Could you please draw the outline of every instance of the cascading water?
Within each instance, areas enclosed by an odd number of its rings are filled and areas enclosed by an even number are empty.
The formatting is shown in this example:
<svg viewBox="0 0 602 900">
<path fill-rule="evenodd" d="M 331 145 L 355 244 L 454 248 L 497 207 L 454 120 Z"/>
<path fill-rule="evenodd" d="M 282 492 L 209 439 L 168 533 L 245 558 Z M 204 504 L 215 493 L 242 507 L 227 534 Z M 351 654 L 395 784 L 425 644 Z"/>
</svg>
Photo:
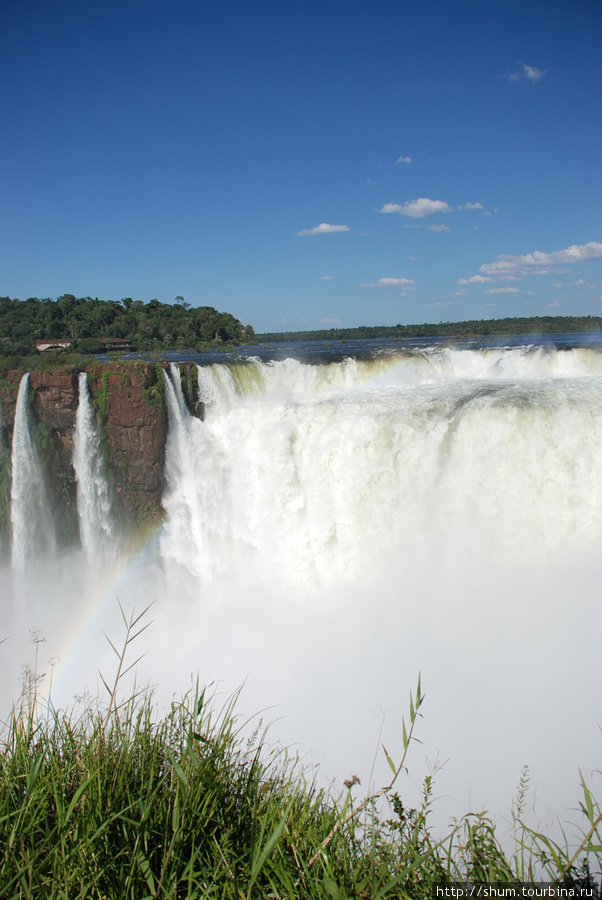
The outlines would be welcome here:
<svg viewBox="0 0 602 900">
<path fill-rule="evenodd" d="M 101 564 L 115 551 L 115 536 L 111 513 L 111 504 L 108 486 L 104 470 L 99 433 L 93 409 L 91 404 L 86 372 L 80 372 L 78 382 L 79 396 L 74 439 L 73 463 L 77 481 L 77 500 L 80 534 L 83 549 L 90 563 L 97 565 Z"/>
<path fill-rule="evenodd" d="M 601 376 L 591 372 L 600 362 L 591 350 L 552 354 L 521 351 L 458 352 L 450 351 L 364 362 L 351 360 L 318 368 L 293 361 L 199 368 L 200 397 L 205 406 L 204 423 L 192 418 L 170 385 L 171 434 L 168 455 L 167 524 L 162 544 L 164 559 L 178 561 L 206 583 L 219 572 L 236 573 L 242 565 L 285 583 L 314 587 L 372 578 L 391 567 L 413 567 L 420 562 L 453 571 L 479 561 L 503 567 L 529 559 L 545 560 L 583 548 L 600 536 L 602 506 L 602 466 L 602 427 Z"/>
<path fill-rule="evenodd" d="M 200 579 L 215 571 L 223 555 L 216 555 L 216 546 L 229 541 L 228 509 L 222 504 L 224 475 L 222 457 L 218 443 L 203 422 L 189 414 L 182 393 L 179 369 L 174 364 L 170 368 L 170 377 L 164 376 L 170 425 L 167 448 L 166 465 L 167 491 L 163 502 L 168 520 L 161 538 L 161 547 L 165 558 L 187 559 L 192 573 Z"/>
<path fill-rule="evenodd" d="M 40 556 L 53 552 L 56 548 L 54 525 L 47 498 L 42 471 L 30 430 L 28 399 L 29 373 L 21 379 L 16 406 L 12 446 L 11 518 L 12 530 L 12 567 L 18 572 L 23 572 L 29 562 Z"/>
</svg>

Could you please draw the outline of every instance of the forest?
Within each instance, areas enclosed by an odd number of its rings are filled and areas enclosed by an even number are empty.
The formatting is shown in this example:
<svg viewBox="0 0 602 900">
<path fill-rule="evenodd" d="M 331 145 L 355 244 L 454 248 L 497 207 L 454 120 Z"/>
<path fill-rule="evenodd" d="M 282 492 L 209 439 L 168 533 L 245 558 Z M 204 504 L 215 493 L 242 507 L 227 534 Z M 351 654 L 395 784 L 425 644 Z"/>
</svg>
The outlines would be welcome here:
<svg viewBox="0 0 602 900">
<path fill-rule="evenodd" d="M 602 331 L 602 317 L 592 316 L 545 316 L 541 317 L 517 317 L 497 319 L 431 323 L 387 326 L 361 326 L 353 328 L 336 328 L 324 330 L 255 334 L 255 340 L 263 342 L 279 342 L 325 340 L 352 340 L 372 338 L 462 337 L 522 334 L 557 334 Z"/>
<path fill-rule="evenodd" d="M 70 340 L 69 350 L 84 353 L 98 352 L 103 348 L 102 341 L 108 338 L 126 338 L 137 351 L 152 351 L 173 348 L 197 348 L 216 343 L 241 343 L 254 338 L 252 326 L 244 326 L 232 315 L 207 306 L 193 307 L 181 297 L 176 297 L 174 303 L 166 303 L 153 299 L 147 303 L 129 298 L 118 301 L 94 299 L 90 297 L 78 298 L 71 294 L 64 294 L 56 300 L 32 298 L 23 301 L 0 296 L 0 356 L 25 356 L 34 352 L 34 342 L 38 339 Z"/>
<path fill-rule="evenodd" d="M 203 350 L 213 346 L 226 347 L 237 344 L 322 340 L 341 341 L 371 338 L 466 338 L 480 336 L 523 334 L 554 334 L 602 331 L 602 316 L 549 316 L 525 318 L 509 318 L 385 326 L 363 326 L 322 330 L 255 334 L 252 325 L 244 325 L 230 313 L 220 312 L 209 306 L 194 307 L 178 295 L 172 304 L 153 299 L 147 303 L 127 297 L 117 301 L 65 294 L 56 299 L 32 297 L 24 301 L 0 296 L 0 358 L 3 367 L 33 364 L 37 353 L 35 341 L 45 339 L 69 342 L 68 353 L 85 354 L 107 351 L 107 341 L 118 339 L 127 340 L 131 349 L 142 353 L 159 352 L 170 349 Z"/>
</svg>

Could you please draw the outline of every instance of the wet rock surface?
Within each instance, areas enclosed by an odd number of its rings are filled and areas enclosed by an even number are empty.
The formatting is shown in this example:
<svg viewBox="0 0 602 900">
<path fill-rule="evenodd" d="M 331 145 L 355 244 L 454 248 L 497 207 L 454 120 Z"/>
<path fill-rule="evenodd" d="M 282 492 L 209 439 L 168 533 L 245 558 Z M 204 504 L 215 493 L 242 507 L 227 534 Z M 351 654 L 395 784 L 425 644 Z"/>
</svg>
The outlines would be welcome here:
<svg viewBox="0 0 602 900">
<path fill-rule="evenodd" d="M 165 452 L 168 422 L 164 396 L 163 371 L 161 365 L 137 361 L 99 364 L 86 367 L 90 394 L 99 423 L 116 517 L 130 529 L 156 524 L 163 516 L 161 501 L 165 477 Z M 74 437 L 78 402 L 78 368 L 34 370 L 30 372 L 30 421 L 32 434 L 43 466 L 57 524 L 57 536 L 61 544 L 69 543 L 78 538 L 76 493 L 77 489 L 73 460 Z M 2 465 L 0 484 L 6 495 L 10 482 L 10 452 L 17 396 L 24 369 L 8 370 L 0 385 Z M 0 510 L 0 517 L 6 520 L 8 505 L 6 496 Z M 10 524 L 4 520 L 0 525 L 0 531 L 7 533 Z"/>
</svg>

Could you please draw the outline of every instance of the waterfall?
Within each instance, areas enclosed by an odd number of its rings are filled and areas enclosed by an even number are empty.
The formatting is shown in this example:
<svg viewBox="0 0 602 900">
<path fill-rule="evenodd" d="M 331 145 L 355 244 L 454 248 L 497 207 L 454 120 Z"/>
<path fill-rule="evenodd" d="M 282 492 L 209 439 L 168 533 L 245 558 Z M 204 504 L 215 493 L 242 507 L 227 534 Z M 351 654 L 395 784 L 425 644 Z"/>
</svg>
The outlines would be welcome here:
<svg viewBox="0 0 602 900">
<path fill-rule="evenodd" d="M 30 430 L 28 398 L 29 373 L 21 379 L 16 406 L 12 446 L 11 518 L 12 530 L 12 564 L 16 571 L 23 572 L 28 564 L 39 556 L 54 552 L 56 545 L 54 526 L 45 487 L 43 473 Z"/>
<path fill-rule="evenodd" d="M 220 503 L 226 490 L 222 483 L 226 476 L 219 445 L 203 421 L 189 414 L 184 400 L 178 366 L 171 364 L 169 374 L 165 373 L 165 387 L 169 419 L 169 430 L 166 454 L 166 476 L 167 488 L 163 501 L 168 519 L 161 537 L 163 558 L 177 560 L 202 580 L 223 569 L 224 553 L 216 553 L 216 546 L 229 545 L 231 524 L 228 520 L 228 509 Z M 204 403 L 206 399 L 202 394 L 200 398 Z"/>
<path fill-rule="evenodd" d="M 501 566 L 564 556 L 600 537 L 602 517 L 602 412 L 600 355 L 586 349 L 553 354 L 521 348 L 514 351 L 437 351 L 364 361 L 351 360 L 314 367 L 290 359 L 281 362 L 215 365 L 199 368 L 199 390 L 206 411 L 203 423 L 189 416 L 182 401 L 178 377 L 168 384 L 170 431 L 168 450 L 168 523 L 162 547 L 166 558 L 178 561 L 205 582 L 221 571 L 233 573 L 249 565 L 286 583 L 322 585 L 373 579 L 379 572 L 425 564 L 460 568 L 493 560 Z"/>
<path fill-rule="evenodd" d="M 103 562 L 114 548 L 115 537 L 111 513 L 111 505 L 108 484 L 105 476 L 98 428 L 90 399 L 86 372 L 80 372 L 79 377 L 79 397 L 74 438 L 73 463 L 77 481 L 77 502 L 81 542 L 88 560 L 92 562 Z"/>
</svg>

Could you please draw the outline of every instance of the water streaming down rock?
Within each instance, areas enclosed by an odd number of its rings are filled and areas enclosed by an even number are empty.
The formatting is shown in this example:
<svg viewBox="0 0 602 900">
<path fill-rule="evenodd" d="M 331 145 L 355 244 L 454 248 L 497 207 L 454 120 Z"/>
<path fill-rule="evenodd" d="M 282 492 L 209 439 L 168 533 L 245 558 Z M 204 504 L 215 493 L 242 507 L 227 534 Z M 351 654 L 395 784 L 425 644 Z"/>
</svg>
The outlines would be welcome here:
<svg viewBox="0 0 602 900">
<path fill-rule="evenodd" d="M 223 505 L 225 472 L 219 446 L 205 423 L 188 412 L 182 392 L 179 368 L 172 364 L 169 375 L 165 375 L 166 396 L 170 423 L 166 455 L 166 476 L 167 488 L 163 502 L 167 515 L 167 521 L 160 539 L 164 559 L 177 558 L 187 559 L 195 576 L 204 579 L 219 569 L 223 554 L 215 554 L 216 546 L 229 540 L 230 524 L 228 520 L 228 509 Z"/>
<path fill-rule="evenodd" d="M 380 572 L 423 564 L 461 571 L 467 565 L 509 566 L 578 551 L 600 537 L 602 506 L 602 372 L 599 355 L 587 349 L 552 353 L 521 349 L 514 350 L 470 351 L 447 350 L 366 361 L 349 360 L 319 367 L 288 360 L 282 362 L 218 365 L 199 368 L 200 399 L 205 405 L 204 423 L 190 416 L 182 399 L 176 370 L 168 391 L 171 426 L 167 456 L 166 525 L 161 545 L 166 562 L 177 561 L 202 581 L 250 567 L 264 577 L 307 587 L 370 579 Z"/>
<path fill-rule="evenodd" d="M 11 517 L 12 533 L 12 564 L 16 571 L 23 572 L 29 562 L 56 550 L 56 542 L 54 525 L 47 497 L 43 473 L 30 430 L 28 392 L 29 373 L 21 379 L 16 406 L 12 446 Z"/>
<path fill-rule="evenodd" d="M 80 372 L 78 380 L 79 394 L 74 441 L 73 464 L 77 481 L 77 502 L 81 540 L 84 551 L 89 561 L 97 565 L 102 564 L 115 550 L 115 536 L 111 512 L 111 501 L 104 467 L 98 427 L 90 399 L 86 372 Z"/>
</svg>

